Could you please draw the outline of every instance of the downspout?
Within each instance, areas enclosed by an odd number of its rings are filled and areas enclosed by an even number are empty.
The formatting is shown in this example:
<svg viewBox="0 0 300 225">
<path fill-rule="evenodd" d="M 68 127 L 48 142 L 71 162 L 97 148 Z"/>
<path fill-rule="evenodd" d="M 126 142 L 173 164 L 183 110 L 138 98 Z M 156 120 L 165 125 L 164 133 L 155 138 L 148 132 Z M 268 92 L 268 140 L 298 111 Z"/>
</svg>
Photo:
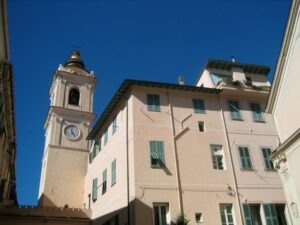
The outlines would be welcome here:
<svg viewBox="0 0 300 225">
<path fill-rule="evenodd" d="M 183 205 L 182 192 L 180 178 L 180 173 L 178 164 L 178 158 L 176 140 L 176 135 L 175 131 L 174 118 L 172 105 L 170 101 L 169 93 L 167 91 L 167 98 L 169 107 L 170 115 L 170 119 L 172 130 L 172 137 L 173 149 L 175 161 L 175 167 L 177 187 L 176 188 L 178 192 L 179 210 L 180 214 L 184 215 Z"/>
<path fill-rule="evenodd" d="M 241 215 L 241 218 L 242 224 L 246 224 L 244 222 L 244 218 L 243 218 L 241 206 L 240 201 L 239 191 L 238 189 L 237 180 L 236 176 L 234 163 L 233 160 L 231 148 L 228 134 L 228 130 L 227 128 L 225 119 L 223 110 L 221 106 L 219 95 L 218 96 L 218 101 L 221 112 L 223 122 L 225 131 L 226 140 L 229 153 L 231 165 L 232 165 L 233 175 L 234 184 L 237 196 L 238 207 L 239 211 L 239 215 Z"/>
<path fill-rule="evenodd" d="M 130 225 L 131 223 L 130 224 L 131 219 L 130 214 L 130 197 L 129 174 L 129 136 L 128 115 L 128 97 L 126 97 L 126 151 L 127 175 L 127 224 Z"/>
</svg>

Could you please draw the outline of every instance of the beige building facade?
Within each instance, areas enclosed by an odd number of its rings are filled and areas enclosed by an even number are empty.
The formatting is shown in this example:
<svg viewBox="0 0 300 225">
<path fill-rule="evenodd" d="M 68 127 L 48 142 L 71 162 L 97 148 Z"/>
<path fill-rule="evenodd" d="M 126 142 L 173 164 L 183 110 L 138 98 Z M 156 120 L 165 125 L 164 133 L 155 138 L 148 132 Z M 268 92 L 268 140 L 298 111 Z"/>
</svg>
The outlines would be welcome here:
<svg viewBox="0 0 300 225">
<path fill-rule="evenodd" d="M 283 184 L 287 201 L 287 205 L 290 211 L 293 224 L 300 224 L 300 172 L 299 168 L 300 152 L 300 120 L 299 116 L 300 112 L 300 106 L 299 102 L 300 94 L 298 85 L 300 81 L 299 75 L 300 71 L 299 63 L 300 55 L 300 0 L 292 0 L 290 12 L 280 52 L 274 77 L 273 85 L 270 94 L 266 111 L 272 114 L 277 128 L 280 143 L 279 147 L 274 150 L 272 156 L 275 166 L 279 173 Z"/>
<path fill-rule="evenodd" d="M 282 185 L 270 159 L 271 153 L 278 145 L 278 138 L 273 120 L 270 114 L 263 113 L 270 87 L 267 77 L 269 67 L 217 60 L 209 60 L 201 74 L 196 86 L 163 83 L 133 80 L 125 80 L 115 94 L 87 137 L 92 143 L 84 186 L 84 207 L 92 209 L 92 219 L 94 224 L 152 224 L 159 225 L 174 224 L 178 215 L 183 215 L 189 220 L 189 224 L 224 224 L 228 225 L 241 224 L 283 225 L 290 224 L 289 213 L 286 209 Z"/>
</svg>

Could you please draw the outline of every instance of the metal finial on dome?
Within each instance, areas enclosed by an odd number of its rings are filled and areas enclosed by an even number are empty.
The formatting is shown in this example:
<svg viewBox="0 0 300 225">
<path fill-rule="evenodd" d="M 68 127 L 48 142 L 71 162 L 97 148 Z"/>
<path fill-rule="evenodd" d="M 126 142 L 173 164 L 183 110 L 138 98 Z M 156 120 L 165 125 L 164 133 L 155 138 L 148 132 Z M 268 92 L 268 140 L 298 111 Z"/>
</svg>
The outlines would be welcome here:
<svg viewBox="0 0 300 225">
<path fill-rule="evenodd" d="M 69 60 L 68 59 L 64 65 L 66 67 L 77 67 L 83 69 L 85 69 L 85 66 L 83 62 L 80 57 L 80 52 L 75 50 L 73 52 L 72 50 L 71 58 Z"/>
</svg>

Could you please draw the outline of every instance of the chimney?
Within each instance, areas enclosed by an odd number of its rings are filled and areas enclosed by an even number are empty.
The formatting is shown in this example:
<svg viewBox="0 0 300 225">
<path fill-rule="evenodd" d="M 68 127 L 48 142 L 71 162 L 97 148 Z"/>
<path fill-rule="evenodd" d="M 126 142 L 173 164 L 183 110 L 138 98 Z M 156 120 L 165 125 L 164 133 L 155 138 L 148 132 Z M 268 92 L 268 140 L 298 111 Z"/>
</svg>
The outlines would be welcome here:
<svg viewBox="0 0 300 225">
<path fill-rule="evenodd" d="M 178 78 L 178 84 L 181 85 L 185 85 L 184 76 L 181 76 L 181 74 Z"/>
</svg>

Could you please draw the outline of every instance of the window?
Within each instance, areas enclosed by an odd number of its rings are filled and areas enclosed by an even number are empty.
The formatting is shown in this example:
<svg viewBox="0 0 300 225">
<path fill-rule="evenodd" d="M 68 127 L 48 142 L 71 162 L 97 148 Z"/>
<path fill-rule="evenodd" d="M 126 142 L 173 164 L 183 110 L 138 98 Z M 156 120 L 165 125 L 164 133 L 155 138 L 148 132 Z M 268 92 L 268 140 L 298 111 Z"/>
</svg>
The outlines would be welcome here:
<svg viewBox="0 0 300 225">
<path fill-rule="evenodd" d="M 261 110 L 260 105 L 256 103 L 250 103 L 250 107 L 252 112 L 253 120 L 257 122 L 263 122 L 264 120 Z"/>
<path fill-rule="evenodd" d="M 116 160 L 115 158 L 112 162 L 111 167 L 111 185 L 114 185 L 116 182 Z"/>
<path fill-rule="evenodd" d="M 169 204 L 167 203 L 154 203 L 153 207 L 154 213 L 154 219 L 155 225 L 169 225 L 170 223 L 169 206 Z"/>
<path fill-rule="evenodd" d="M 222 225 L 234 225 L 234 222 L 232 210 L 232 204 L 220 204 L 220 210 Z"/>
<path fill-rule="evenodd" d="M 112 123 L 112 134 L 114 134 L 116 132 L 117 128 L 117 119 L 118 118 L 114 117 Z"/>
<path fill-rule="evenodd" d="M 199 131 L 201 132 L 205 132 L 205 128 L 204 123 L 203 121 L 199 121 L 198 123 Z"/>
<path fill-rule="evenodd" d="M 280 224 L 278 222 L 276 211 L 275 204 L 263 204 L 263 207 L 265 216 L 266 224 L 269 225 L 276 225 Z"/>
<path fill-rule="evenodd" d="M 97 194 L 98 184 L 98 180 L 96 177 L 94 180 L 93 178 L 92 193 L 92 200 L 95 201 L 97 200 Z"/>
<path fill-rule="evenodd" d="M 243 212 L 245 225 L 260 225 L 262 224 L 261 220 L 260 209 L 260 204 L 243 204 Z"/>
<path fill-rule="evenodd" d="M 214 169 L 221 170 L 225 170 L 225 162 L 223 150 L 221 145 L 211 145 L 211 151 L 213 166 Z"/>
<path fill-rule="evenodd" d="M 99 141 L 95 141 L 92 152 L 92 159 L 94 159 L 99 151 L 100 149 L 99 145 Z"/>
<path fill-rule="evenodd" d="M 163 167 L 165 163 L 164 154 L 164 143 L 161 141 L 150 141 L 150 150 L 151 166 L 154 167 Z"/>
<path fill-rule="evenodd" d="M 203 220 L 202 213 L 195 213 L 195 217 L 196 223 L 203 223 Z"/>
<path fill-rule="evenodd" d="M 206 113 L 205 108 L 204 101 L 201 99 L 193 99 L 192 102 L 193 100 L 193 104 L 194 112 L 197 113 Z"/>
<path fill-rule="evenodd" d="M 261 148 L 264 160 L 266 170 L 274 170 L 274 168 L 271 158 L 271 149 L 269 148 L 262 148 L 262 150 Z"/>
<path fill-rule="evenodd" d="M 242 118 L 240 112 L 239 103 L 236 101 L 230 101 L 228 102 L 231 118 L 233 120 L 242 120 Z"/>
<path fill-rule="evenodd" d="M 252 169 L 252 165 L 250 157 L 249 151 L 247 147 L 239 147 L 238 150 L 239 148 L 239 152 L 241 163 L 242 169 L 246 170 L 250 170 Z"/>
<path fill-rule="evenodd" d="M 104 194 L 106 192 L 107 188 L 107 169 L 105 169 L 102 174 L 102 179 L 103 177 L 102 184 L 102 194 Z"/>
<path fill-rule="evenodd" d="M 160 112 L 160 96 L 156 94 L 147 94 L 147 103 L 148 111 L 156 111 Z"/>
<path fill-rule="evenodd" d="M 77 105 L 78 107 L 79 103 L 80 93 L 78 89 L 74 88 L 72 88 L 69 92 L 69 104 L 73 105 Z"/>
<path fill-rule="evenodd" d="M 107 128 L 104 133 L 104 144 L 105 146 L 108 141 L 108 128 Z"/>
</svg>

